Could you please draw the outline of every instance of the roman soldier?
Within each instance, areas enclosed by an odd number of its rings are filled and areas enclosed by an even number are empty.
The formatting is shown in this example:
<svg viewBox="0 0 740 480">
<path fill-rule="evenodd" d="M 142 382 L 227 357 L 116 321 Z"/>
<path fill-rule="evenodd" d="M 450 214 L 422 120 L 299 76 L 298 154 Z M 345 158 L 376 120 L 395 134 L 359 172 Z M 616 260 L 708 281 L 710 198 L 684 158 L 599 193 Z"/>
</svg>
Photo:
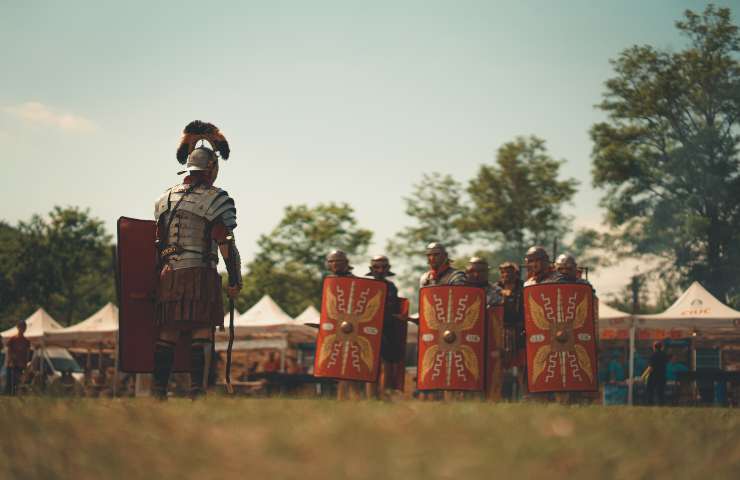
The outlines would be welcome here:
<svg viewBox="0 0 740 480">
<path fill-rule="evenodd" d="M 367 397 L 377 397 L 385 396 L 387 391 L 393 389 L 394 385 L 398 384 L 396 376 L 403 373 L 404 369 L 405 337 L 406 330 L 404 326 L 406 319 L 400 317 L 401 307 L 401 301 L 398 295 L 398 290 L 394 283 L 387 278 L 396 275 L 390 270 L 391 266 L 387 257 L 380 255 L 372 258 L 370 263 L 369 270 L 366 276 L 385 282 L 388 287 L 387 291 L 380 351 L 381 361 L 379 380 L 377 384 L 371 383 L 366 384 Z"/>
<path fill-rule="evenodd" d="M 519 265 L 513 262 L 505 262 L 498 266 L 499 279 L 496 283 L 501 289 L 504 306 L 504 366 L 508 380 L 506 384 L 507 397 L 514 399 L 517 395 L 512 385 L 517 384 L 519 394 L 524 391 L 524 367 L 526 363 L 525 353 L 526 339 L 524 332 L 524 308 L 522 292 L 522 282 L 519 272 Z"/>
<path fill-rule="evenodd" d="M 496 284 L 489 283 L 489 266 L 487 261 L 481 257 L 471 257 L 465 271 L 466 277 L 466 285 L 483 287 L 486 291 L 486 308 L 503 303 L 503 297 L 501 293 L 502 289 Z"/>
<path fill-rule="evenodd" d="M 159 253 L 159 274 L 155 304 L 158 335 L 154 354 L 153 395 L 160 399 L 166 399 L 167 388 L 175 354 L 175 347 L 181 334 L 190 336 L 191 398 L 204 394 L 204 372 L 206 351 L 212 348 L 214 330 L 216 326 L 223 326 L 224 311 L 222 301 L 221 278 L 217 270 L 218 251 L 223 258 L 230 278 L 236 279 L 228 286 L 227 293 L 230 298 L 235 298 L 242 286 L 239 253 L 236 247 L 233 232 L 237 225 L 235 203 L 225 190 L 213 186 L 219 171 L 219 158 L 228 159 L 230 152 L 228 142 L 216 126 L 196 120 L 186 125 L 176 156 L 179 163 L 186 167 L 177 174 L 187 174 L 183 181 L 168 189 L 155 203 L 155 219 L 157 223 L 157 241 Z"/>
<path fill-rule="evenodd" d="M 566 254 L 561 254 L 556 260 L 554 266 L 557 273 L 557 281 L 567 283 L 576 283 L 591 284 L 587 280 L 580 278 L 578 272 L 578 267 L 575 259 L 572 255 Z"/>
<path fill-rule="evenodd" d="M 326 267 L 328 271 L 327 277 L 354 277 L 352 272 L 353 268 L 350 264 L 346 253 L 341 250 L 333 250 L 326 256 Z M 360 399 L 362 387 L 361 389 L 362 382 L 347 380 L 337 380 L 337 400 L 354 399 Z"/>
<path fill-rule="evenodd" d="M 553 271 L 550 262 L 549 255 L 543 246 L 532 246 L 527 252 L 525 256 L 525 263 L 529 278 L 525 281 L 524 286 L 541 284 L 542 283 L 550 283 L 557 280 L 557 276 Z"/>
<path fill-rule="evenodd" d="M 451 267 L 448 254 L 443 244 L 436 242 L 432 242 L 426 248 L 426 254 L 428 263 L 430 270 L 421 275 L 420 282 L 420 287 L 435 285 L 464 285 L 466 281 L 465 273 Z"/>
</svg>

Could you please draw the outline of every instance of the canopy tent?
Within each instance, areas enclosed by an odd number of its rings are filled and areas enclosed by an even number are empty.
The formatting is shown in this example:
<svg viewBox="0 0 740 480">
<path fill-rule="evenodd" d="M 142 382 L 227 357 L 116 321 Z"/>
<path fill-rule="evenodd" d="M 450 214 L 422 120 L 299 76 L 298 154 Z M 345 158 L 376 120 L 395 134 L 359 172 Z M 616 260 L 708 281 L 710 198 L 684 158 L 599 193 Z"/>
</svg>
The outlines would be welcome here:
<svg viewBox="0 0 740 480">
<path fill-rule="evenodd" d="M 599 299 L 598 310 L 598 320 L 599 338 L 603 340 L 626 339 L 629 337 L 629 331 L 632 325 L 632 315 L 618 310 L 606 304 L 603 300 Z"/>
<path fill-rule="evenodd" d="M 25 320 L 27 327 L 25 337 L 29 339 L 33 345 L 44 342 L 49 336 L 51 332 L 61 330 L 64 328 L 50 316 L 43 308 L 40 308 Z M 17 334 L 17 329 L 15 326 L 4 331 L 0 334 L 5 342 L 10 338 Z"/>
<path fill-rule="evenodd" d="M 295 324 L 302 325 L 315 326 L 319 326 L 320 316 L 320 312 L 312 305 L 310 305 L 300 314 L 293 320 Z"/>
<path fill-rule="evenodd" d="M 734 329 L 740 326 L 740 312 L 726 306 L 705 289 L 700 283 L 695 281 L 666 311 L 658 314 L 636 316 L 636 328 L 675 329 L 696 329 L 700 330 L 713 329 Z"/>
<path fill-rule="evenodd" d="M 235 326 L 245 326 L 250 327 L 280 325 L 289 325 L 294 323 L 292 318 L 283 311 L 269 295 L 265 295 L 252 307 L 235 319 Z"/>
<path fill-rule="evenodd" d="M 95 313 L 83 321 L 71 326 L 51 333 L 48 342 L 56 344 L 71 347 L 98 345 L 102 343 L 106 343 L 112 345 L 116 344 L 118 332 L 118 309 L 113 303 L 108 303 Z"/>
</svg>

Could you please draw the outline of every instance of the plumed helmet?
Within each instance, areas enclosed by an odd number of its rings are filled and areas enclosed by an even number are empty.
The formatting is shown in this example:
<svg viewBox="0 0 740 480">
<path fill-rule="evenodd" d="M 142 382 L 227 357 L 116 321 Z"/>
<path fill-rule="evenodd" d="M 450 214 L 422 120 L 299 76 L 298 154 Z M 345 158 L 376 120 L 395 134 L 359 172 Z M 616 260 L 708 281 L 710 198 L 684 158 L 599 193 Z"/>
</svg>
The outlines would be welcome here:
<svg viewBox="0 0 740 480">
<path fill-rule="evenodd" d="M 183 135 L 176 153 L 176 158 L 180 164 L 185 164 L 192 152 L 196 149 L 198 142 L 204 140 L 208 142 L 212 148 L 212 152 L 217 153 L 225 160 L 229 158 L 230 150 L 228 142 L 224 136 L 216 126 L 210 123 L 196 120 L 187 124 L 183 131 Z"/>
<path fill-rule="evenodd" d="M 215 162 L 217 162 L 217 157 L 214 151 L 205 147 L 198 147 L 191 152 L 188 156 L 186 164 L 186 168 L 178 173 L 179 174 L 196 171 L 206 171 L 210 170 Z"/>
</svg>

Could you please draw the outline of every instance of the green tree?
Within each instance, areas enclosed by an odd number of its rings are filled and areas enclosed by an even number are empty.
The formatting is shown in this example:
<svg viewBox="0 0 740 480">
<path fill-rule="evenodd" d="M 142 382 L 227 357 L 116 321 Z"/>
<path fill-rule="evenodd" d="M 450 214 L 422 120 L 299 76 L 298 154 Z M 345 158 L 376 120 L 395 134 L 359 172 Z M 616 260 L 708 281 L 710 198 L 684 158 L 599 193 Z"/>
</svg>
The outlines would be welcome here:
<svg viewBox="0 0 740 480">
<path fill-rule="evenodd" d="M 39 307 L 43 307 L 64 326 L 83 319 L 107 302 L 115 299 L 110 236 L 105 233 L 103 222 L 90 216 L 88 211 L 72 207 L 68 208 L 54 207 L 46 219 L 36 214 L 27 222 L 19 222 L 18 227 L 13 229 L 5 225 L 0 228 L 2 245 L 0 252 L 0 262 L 3 268 L 2 280 L 12 294 L 9 304 L 4 305 L 3 317 L 6 325 L 25 317 Z"/>
<path fill-rule="evenodd" d="M 395 270 L 400 271 L 399 282 L 404 287 L 418 286 L 419 275 L 426 270 L 425 248 L 427 244 L 436 241 L 444 244 L 453 259 L 459 247 L 467 242 L 469 236 L 460 230 L 460 226 L 468 214 L 468 209 L 464 202 L 464 187 L 451 176 L 437 173 L 424 174 L 420 182 L 414 185 L 411 195 L 404 198 L 406 215 L 413 219 L 414 225 L 405 228 L 399 232 L 387 244 L 388 254 Z"/>
<path fill-rule="evenodd" d="M 352 207 L 344 203 L 322 203 L 313 208 L 303 205 L 286 207 L 282 220 L 269 234 L 263 235 L 258 240 L 259 250 L 254 260 L 247 265 L 245 284 L 238 301 L 238 307 L 243 310 L 257 302 L 263 295 L 268 294 L 291 315 L 295 316 L 309 305 L 319 306 L 322 276 L 325 270 L 325 257 L 332 249 L 341 249 L 351 257 L 365 254 L 373 233 L 358 226 Z"/>
<path fill-rule="evenodd" d="M 559 180 L 558 175 L 564 160 L 555 160 L 548 154 L 544 140 L 531 135 L 530 137 L 520 137 L 501 146 L 498 150 L 495 164 L 481 166 L 476 177 L 469 182 L 468 191 L 473 204 L 469 216 L 460 224 L 463 231 L 474 234 L 496 246 L 503 254 L 496 256 L 521 259 L 527 248 L 534 244 L 551 245 L 554 240 L 562 240 L 567 232 L 565 217 L 562 212 L 563 205 L 571 200 L 576 190 L 577 181 L 573 179 Z"/>
<path fill-rule="evenodd" d="M 738 119 L 740 115 L 740 64 L 737 57 L 740 43 L 737 26 L 732 24 L 730 10 L 709 5 L 702 14 L 686 11 L 684 20 L 676 22 L 676 27 L 688 40 L 687 46 L 679 52 L 662 51 L 650 46 L 634 46 L 625 50 L 612 62 L 616 75 L 606 82 L 606 91 L 599 108 L 608 114 L 608 121 L 595 124 L 590 131 L 593 142 L 593 184 L 607 190 L 601 204 L 607 209 L 607 221 L 617 232 L 611 236 L 612 248 L 626 255 L 654 255 L 664 259 L 663 269 L 677 271 L 684 286 L 695 280 L 702 282 L 712 293 L 726 300 L 739 293 L 737 280 L 740 276 L 740 164 L 738 156 Z"/>
</svg>

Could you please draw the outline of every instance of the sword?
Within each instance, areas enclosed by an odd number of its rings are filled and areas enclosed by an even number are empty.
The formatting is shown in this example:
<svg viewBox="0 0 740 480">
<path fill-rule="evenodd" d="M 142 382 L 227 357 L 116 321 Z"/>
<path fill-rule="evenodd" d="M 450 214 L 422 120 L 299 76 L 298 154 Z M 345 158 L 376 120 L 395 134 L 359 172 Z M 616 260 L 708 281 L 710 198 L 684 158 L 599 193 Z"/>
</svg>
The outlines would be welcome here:
<svg viewBox="0 0 740 480">
<path fill-rule="evenodd" d="M 229 338 L 227 350 L 226 368 L 225 373 L 226 387 L 228 394 L 233 394 L 234 390 L 231 384 L 231 377 L 230 377 L 232 358 L 232 352 L 234 337 L 234 312 L 235 310 L 234 299 L 229 296 Z M 232 235 L 227 236 L 228 243 L 229 258 L 233 260 L 234 252 L 234 239 Z M 229 286 L 232 287 L 238 283 L 238 280 L 233 272 L 229 268 Z"/>
</svg>

